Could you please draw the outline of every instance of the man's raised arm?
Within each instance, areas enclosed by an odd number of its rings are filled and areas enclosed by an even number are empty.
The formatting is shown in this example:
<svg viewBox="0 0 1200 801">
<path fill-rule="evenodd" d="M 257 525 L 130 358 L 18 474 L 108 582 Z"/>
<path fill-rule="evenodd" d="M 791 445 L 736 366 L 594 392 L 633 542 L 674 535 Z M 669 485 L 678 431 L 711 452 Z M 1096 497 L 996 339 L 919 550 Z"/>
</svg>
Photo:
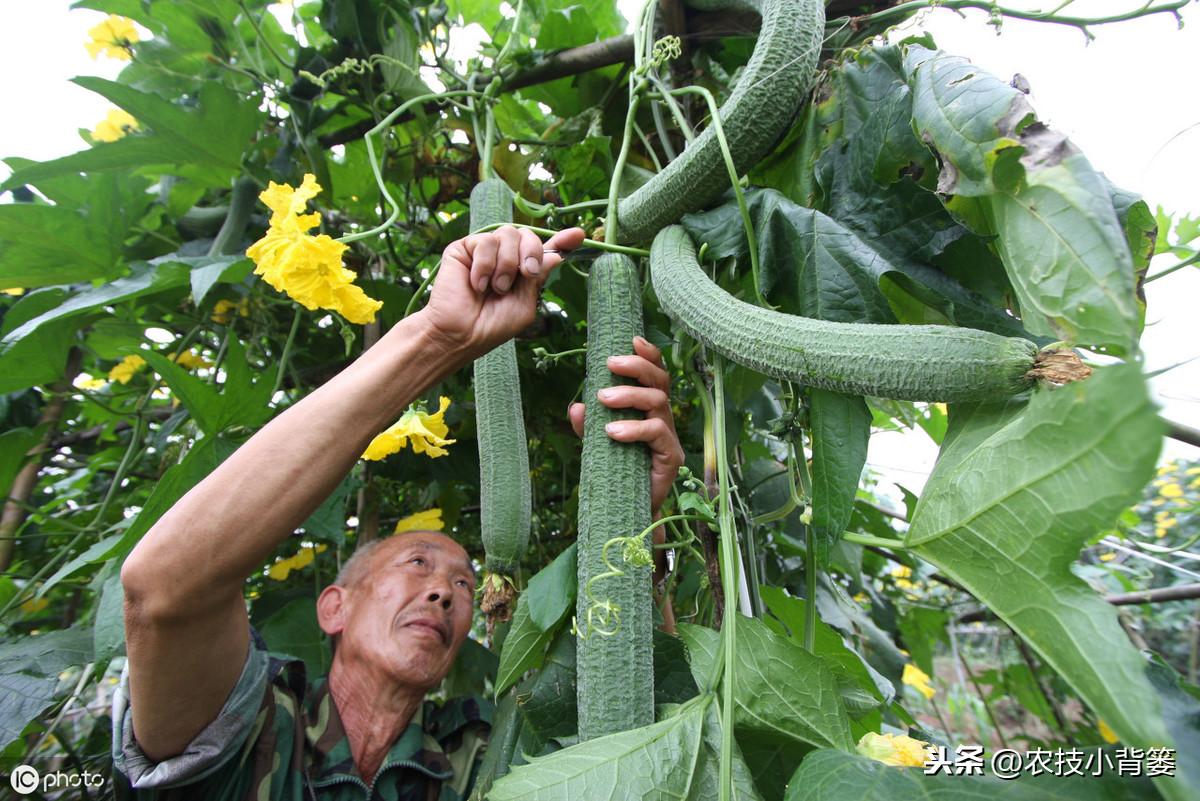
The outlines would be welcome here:
<svg viewBox="0 0 1200 801">
<path fill-rule="evenodd" d="M 410 403 L 446 376 L 532 323 L 542 282 L 562 257 L 543 253 L 543 243 L 533 233 L 507 228 L 458 240 L 446 249 L 428 306 L 396 325 L 348 368 L 270 422 L 163 515 L 129 555 L 120 573 L 126 595 L 125 613 L 133 726 L 137 741 L 149 758 L 158 761 L 180 753 L 218 713 L 239 677 L 249 646 L 249 628 L 243 596 L 244 582 L 338 485 L 374 436 L 397 419 Z M 577 247 L 584 237 L 581 228 L 556 234 L 546 245 L 561 251 Z"/>
</svg>

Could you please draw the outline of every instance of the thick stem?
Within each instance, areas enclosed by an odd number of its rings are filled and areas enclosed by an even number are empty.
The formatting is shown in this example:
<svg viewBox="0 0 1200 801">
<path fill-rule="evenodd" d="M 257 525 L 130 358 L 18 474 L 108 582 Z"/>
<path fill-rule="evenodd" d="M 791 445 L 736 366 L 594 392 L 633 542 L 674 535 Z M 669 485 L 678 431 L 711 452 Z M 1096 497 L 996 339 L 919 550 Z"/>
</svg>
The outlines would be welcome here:
<svg viewBox="0 0 1200 801">
<path fill-rule="evenodd" d="M 78 351 L 72 351 L 72 358 L 68 360 L 68 375 L 64 381 L 56 383 L 52 389 L 53 396 L 43 409 L 38 424 L 46 426 L 41 441 L 26 454 L 28 461 L 17 474 L 8 492 L 8 497 L 0 514 L 0 572 L 8 570 L 11 564 L 15 541 L 15 534 L 26 518 L 26 505 L 36 485 L 43 458 L 48 451 L 64 409 L 71 383 L 79 371 Z"/>
<path fill-rule="evenodd" d="M 723 378 L 724 372 L 723 357 L 715 354 L 713 363 L 714 387 L 714 422 L 719 494 L 719 512 L 722 582 L 725 598 L 738 598 L 740 591 L 737 534 L 733 519 L 731 500 L 731 492 L 725 433 L 724 392 Z M 729 603 L 724 606 L 723 623 L 721 631 L 723 651 L 722 710 L 722 742 L 719 765 L 719 801 L 729 801 L 732 791 L 732 760 L 734 745 L 734 699 L 736 659 L 736 604 Z"/>
</svg>

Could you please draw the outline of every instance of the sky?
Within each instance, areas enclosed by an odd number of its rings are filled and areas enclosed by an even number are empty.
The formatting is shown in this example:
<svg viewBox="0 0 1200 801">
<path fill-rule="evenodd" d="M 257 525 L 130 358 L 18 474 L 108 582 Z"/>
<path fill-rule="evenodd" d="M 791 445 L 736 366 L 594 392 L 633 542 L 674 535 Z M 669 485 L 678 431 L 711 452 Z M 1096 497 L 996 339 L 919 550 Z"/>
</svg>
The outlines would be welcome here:
<svg viewBox="0 0 1200 801">
<path fill-rule="evenodd" d="M 1152 209 L 1159 204 L 1171 213 L 1200 215 L 1200 103 L 1195 81 L 1200 74 L 1200 3 L 1194 2 L 1181 12 L 1189 24 L 1180 29 L 1170 14 L 1093 28 L 1095 40 L 1089 43 L 1077 28 L 1008 19 L 998 36 L 983 12 L 931 9 L 905 25 L 902 31 L 928 30 L 942 49 L 969 57 L 980 67 L 1006 79 L 1019 72 L 1031 85 L 1031 101 L 1041 120 L 1071 137 L 1094 165 L 1118 185 L 1142 193 Z M 0 127 L 0 155 L 44 160 L 86 147 L 77 129 L 93 127 L 110 109 L 108 101 L 68 82 L 75 75 L 116 76 L 123 63 L 102 56 L 94 61 L 83 48 L 88 30 L 105 16 L 89 10 L 70 10 L 66 0 L 0 0 L 8 30 L 23 32 L 8 38 L 0 53 L 0 107 L 6 109 L 6 124 Z M 1172 368 L 1151 382 L 1165 416 L 1200 429 L 1200 329 L 1195 302 L 1200 298 L 1200 270 L 1189 267 L 1147 286 L 1147 328 L 1142 340 L 1148 372 Z M 936 447 L 922 432 L 905 435 L 882 433 L 872 437 L 868 463 L 911 489 L 921 488 L 936 456 Z M 1135 7 L 1140 0 L 1078 0 L 1069 11 L 1082 17 L 1107 15 Z M 1200 450 L 1169 440 L 1164 455 L 1173 458 L 1200 458 Z M 641 0 L 621 0 L 618 4 L 627 19 L 635 18 Z M 1172 256 L 1156 258 L 1151 274 L 1173 263 Z M 1031 10 L 1038 6 L 1014 0 L 1014 5 Z"/>
</svg>

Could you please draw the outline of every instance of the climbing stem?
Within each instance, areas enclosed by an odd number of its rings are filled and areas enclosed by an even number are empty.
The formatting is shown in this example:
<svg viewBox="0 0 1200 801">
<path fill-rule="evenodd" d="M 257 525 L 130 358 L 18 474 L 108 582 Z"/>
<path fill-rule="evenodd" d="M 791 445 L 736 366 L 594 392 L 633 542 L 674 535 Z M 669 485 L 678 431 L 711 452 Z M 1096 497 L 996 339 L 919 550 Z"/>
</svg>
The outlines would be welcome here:
<svg viewBox="0 0 1200 801">
<path fill-rule="evenodd" d="M 851 543 L 902 550 L 907 548 L 903 541 L 894 539 L 877 537 L 870 535 L 854 532 L 847 531 L 842 533 L 842 539 Z"/>
<path fill-rule="evenodd" d="M 701 86 L 689 86 L 669 91 L 665 96 L 688 94 L 700 95 L 709 106 L 712 122 L 738 205 L 747 239 L 754 289 L 758 304 L 771 309 L 777 308 L 768 302 L 762 294 L 760 282 L 759 253 L 752 222 L 741 185 L 741 180 L 734 163 L 722 125 L 716 100 L 710 91 Z"/>
<path fill-rule="evenodd" d="M 591 247 L 636 257 L 649 257 L 649 251 L 644 249 L 634 247 L 618 245 L 608 241 L 600 241 L 584 238 L 581 247 Z M 518 223 L 497 223 L 480 228 L 477 232 L 487 232 L 505 225 L 511 225 L 515 227 L 527 229 L 544 236 L 551 236 L 559 232 L 554 230 Z"/>
<path fill-rule="evenodd" d="M 723 655 L 722 708 L 722 742 L 719 765 L 719 801 L 727 801 L 731 798 L 732 782 L 733 726 L 736 650 L 737 599 L 740 593 L 737 537 L 732 512 L 730 480 L 726 444 L 723 356 L 713 354 L 713 374 L 714 400 L 713 419 L 718 481 L 721 578 L 723 595 L 726 599 L 721 630 Z"/>
<path fill-rule="evenodd" d="M 445 100 L 454 97 L 484 97 L 483 93 L 470 90 L 453 90 L 448 92 L 423 94 L 405 101 L 366 133 L 363 138 L 366 146 L 369 162 L 378 187 L 391 209 L 389 217 L 379 225 L 369 230 L 340 237 L 338 241 L 348 243 L 365 239 L 375 236 L 386 230 L 400 217 L 401 207 L 386 187 L 378 157 L 375 151 L 373 136 L 378 135 L 389 127 L 395 119 L 412 107 L 430 101 Z"/>
</svg>

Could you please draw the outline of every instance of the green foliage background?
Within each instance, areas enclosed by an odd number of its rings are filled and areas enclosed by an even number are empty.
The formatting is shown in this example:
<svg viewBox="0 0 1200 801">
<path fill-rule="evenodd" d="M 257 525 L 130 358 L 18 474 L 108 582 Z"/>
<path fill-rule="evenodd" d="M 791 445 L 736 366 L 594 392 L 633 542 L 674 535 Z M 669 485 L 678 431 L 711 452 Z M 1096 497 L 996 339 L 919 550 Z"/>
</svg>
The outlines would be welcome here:
<svg viewBox="0 0 1200 801">
<path fill-rule="evenodd" d="M 869 761 L 853 750 L 862 734 L 886 730 L 944 744 L 1101 747 L 1101 721 L 1128 746 L 1178 748 L 1180 766 L 1198 764 L 1195 605 L 1112 607 L 1099 594 L 1182 583 L 1179 572 L 1104 547 L 1118 538 L 1184 547 L 1197 535 L 1195 467 L 1174 464 L 1150 486 L 1163 433 L 1137 363 L 1143 281 L 1160 227 L 1142 200 L 1109 184 L 1069 142 L 1037 122 L 1022 93 L 923 39 L 892 45 L 871 38 L 902 16 L 897 10 L 847 23 L 853 9 L 834 6 L 816 89 L 772 154 L 750 172 L 748 195 L 763 265 L 755 288 L 738 207 L 731 201 L 683 219 L 724 289 L 797 314 L 843 322 L 961 325 L 1124 357 L 1081 384 L 989 404 L 945 406 L 806 391 L 735 366 L 715 367 L 644 291 L 646 333 L 668 356 L 677 425 L 693 475 L 704 476 L 706 410 L 714 369 L 723 370 L 726 431 L 753 616 L 738 626 L 733 795 L 769 799 L 872 797 L 1185 798 L 1199 780 L 939 780 Z M 627 23 L 609 1 L 528 0 L 518 28 L 493 3 L 353 0 L 295 3 L 286 29 L 260 0 L 82 0 L 79 6 L 129 17 L 149 32 L 117 80 L 75 79 L 137 118 L 141 130 L 46 163 L 9 158 L 11 203 L 0 205 L 0 286 L 27 290 L 0 298 L 0 490 L 9 497 L 0 549 L 0 749 L 3 768 L 28 763 L 109 770 L 107 701 L 123 655 L 121 560 L 160 515 L 269 419 L 338 372 L 422 299 L 412 297 L 449 243 L 467 233 L 466 199 L 479 174 L 479 141 L 462 107 L 421 105 L 382 136 L 382 172 L 403 213 L 381 236 L 355 242 L 344 262 L 383 307 L 376 324 L 358 328 L 325 311 L 307 312 L 257 279 L 243 251 L 267 226 L 264 206 L 233 214 L 238 194 L 316 174 L 323 231 L 338 236 L 375 227 L 388 213 L 366 155 L 363 133 L 406 99 L 494 72 L 492 60 L 511 39 L 500 77 L 511 81 L 556 51 L 623 34 Z M 575 747 L 573 603 L 580 446 L 564 415 L 582 389 L 583 357 L 545 358 L 586 344 L 585 259 L 555 271 L 534 325 L 517 339 L 533 487 L 533 539 L 523 567 L 527 586 L 503 646 L 469 643 L 444 691 L 498 694 L 492 798 L 627 797 L 618 776 L 650 777 L 640 797 L 716 797 L 722 724 L 715 693 L 718 605 L 700 540 L 680 550 L 668 586 L 681 636 L 655 635 L 657 723 Z M 450 396 L 451 454 L 435 461 L 408 451 L 357 469 L 245 587 L 252 621 L 275 650 L 293 652 L 320 673 L 330 658 L 315 623 L 312 600 L 358 543 L 413 513 L 440 507 L 446 527 L 482 563 L 472 389 L 465 370 L 429 394 Z M 627 66 L 618 64 L 501 93 L 492 109 L 499 136 L 490 158 L 496 170 L 527 203 L 562 205 L 606 198 L 628 101 Z M 924 494 L 900 511 L 872 492 L 878 477 L 863 469 L 869 431 L 922 428 L 943 450 Z M 725 97 L 755 44 L 752 32 L 693 43 L 671 73 Z M 645 112 L 621 190 L 633 189 L 684 144 L 679 129 Z M 471 21 L 493 34 L 478 60 L 456 65 L 447 53 L 451 31 Z M 517 221 L 594 229 L 602 220 L 587 211 Z M 933 700 L 905 687 L 907 662 L 933 676 Z M 680 485 L 668 511 L 706 510 L 694 486 Z M 131 353 L 150 363 L 124 384 L 105 377 Z M 315 558 L 276 578 L 267 569 L 316 545 Z M 191 351 L 210 364 L 190 372 L 167 358 Z M 1169 246 L 1194 259 L 1182 224 Z M 705 124 L 700 104 L 684 107 L 691 125 Z M 685 522 L 668 538 L 692 540 Z M 820 619 L 805 637 L 811 603 Z"/>
</svg>

